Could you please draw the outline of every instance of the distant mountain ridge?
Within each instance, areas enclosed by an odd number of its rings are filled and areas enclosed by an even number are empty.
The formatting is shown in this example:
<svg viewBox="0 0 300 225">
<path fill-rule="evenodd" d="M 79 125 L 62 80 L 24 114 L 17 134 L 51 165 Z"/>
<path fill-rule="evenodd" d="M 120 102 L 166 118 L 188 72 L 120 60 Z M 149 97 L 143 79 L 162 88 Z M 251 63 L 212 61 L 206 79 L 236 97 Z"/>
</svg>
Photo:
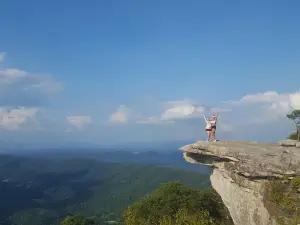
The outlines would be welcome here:
<svg viewBox="0 0 300 225">
<path fill-rule="evenodd" d="M 182 158 L 182 154 L 176 149 L 166 149 L 163 151 L 157 151 L 153 150 L 143 151 L 116 150 L 108 150 L 102 149 L 98 150 L 90 149 L 52 149 L 54 150 L 33 151 L 29 151 L 16 153 L 16 155 L 29 156 L 35 158 L 63 159 L 78 158 L 84 158 L 93 159 L 98 161 L 114 163 L 130 164 L 134 164 L 153 165 L 170 167 L 179 168 L 200 172 L 207 173 L 210 171 L 210 168 L 203 166 L 196 166 L 188 163 Z"/>
</svg>

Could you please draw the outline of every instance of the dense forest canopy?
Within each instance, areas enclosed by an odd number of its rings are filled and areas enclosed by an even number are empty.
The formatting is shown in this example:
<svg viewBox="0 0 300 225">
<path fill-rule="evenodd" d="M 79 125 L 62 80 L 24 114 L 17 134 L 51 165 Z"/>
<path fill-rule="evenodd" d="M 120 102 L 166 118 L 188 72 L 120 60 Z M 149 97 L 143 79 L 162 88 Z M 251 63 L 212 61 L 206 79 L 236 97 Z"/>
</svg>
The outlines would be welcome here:
<svg viewBox="0 0 300 225">
<path fill-rule="evenodd" d="M 81 158 L 60 160 L 54 159 L 19 157 L 7 155 L 0 155 L 0 224 L 5 225 L 13 224 L 32 225 L 38 224 L 51 225 L 60 224 L 61 220 L 69 215 L 79 215 L 92 220 L 97 224 L 104 224 L 105 221 L 118 221 L 121 219 L 125 209 L 160 186 L 161 183 L 177 180 L 179 180 L 184 184 L 200 189 L 206 189 L 210 187 L 209 174 L 204 174 L 178 169 L 147 165 L 108 163 L 101 162 L 94 160 Z"/>
<path fill-rule="evenodd" d="M 178 181 L 174 181 L 172 182 L 164 183 L 158 188 L 143 198 L 140 199 L 125 210 L 122 220 L 118 222 L 110 221 L 110 224 L 141 225 L 223 225 L 233 225 L 233 223 L 228 212 L 217 193 L 211 189 L 202 191 L 193 187 L 184 185 Z M 78 215 L 76 216 L 67 216 L 61 223 L 61 225 L 80 225 L 99 224 L 93 220 Z"/>
<path fill-rule="evenodd" d="M 124 214 L 125 225 L 149 225 L 153 224 L 162 225 L 182 225 L 186 224 L 193 225 L 206 225 L 233 224 L 226 209 L 223 204 L 219 196 L 212 190 L 207 191 L 202 191 L 192 187 L 186 186 L 179 182 L 169 182 L 162 185 L 145 198 L 141 199 L 126 210 Z"/>
</svg>

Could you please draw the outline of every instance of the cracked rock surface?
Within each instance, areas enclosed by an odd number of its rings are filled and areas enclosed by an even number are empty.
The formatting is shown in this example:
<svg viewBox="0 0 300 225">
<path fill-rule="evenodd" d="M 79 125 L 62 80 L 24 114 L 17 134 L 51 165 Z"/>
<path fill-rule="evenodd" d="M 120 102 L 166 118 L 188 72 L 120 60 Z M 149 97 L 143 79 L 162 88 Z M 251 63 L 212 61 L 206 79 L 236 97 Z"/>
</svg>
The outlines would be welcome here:
<svg viewBox="0 0 300 225">
<path fill-rule="evenodd" d="M 277 144 L 273 144 L 247 141 L 229 141 L 210 142 L 200 141 L 193 144 L 187 145 L 180 148 L 184 153 L 184 158 L 187 162 L 210 166 L 214 168 L 210 178 L 213 188 L 218 192 L 229 211 L 233 220 L 236 225 L 273 225 L 277 224 L 275 220 L 269 213 L 265 207 L 263 202 L 264 190 L 265 185 L 269 178 L 279 178 L 285 176 L 300 177 L 300 152 L 299 143 L 288 140 L 281 141 Z"/>
</svg>

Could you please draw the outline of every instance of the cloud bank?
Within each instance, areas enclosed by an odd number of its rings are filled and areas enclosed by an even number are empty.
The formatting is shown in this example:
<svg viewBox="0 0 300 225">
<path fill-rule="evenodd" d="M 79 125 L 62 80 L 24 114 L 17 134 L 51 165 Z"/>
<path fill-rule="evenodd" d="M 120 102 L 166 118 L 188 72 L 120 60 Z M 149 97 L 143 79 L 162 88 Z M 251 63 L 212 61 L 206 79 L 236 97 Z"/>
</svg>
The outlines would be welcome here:
<svg viewBox="0 0 300 225">
<path fill-rule="evenodd" d="M 288 124 L 286 120 L 286 114 L 295 109 L 300 109 L 300 90 L 293 93 L 279 93 L 275 91 L 265 91 L 267 92 L 246 95 L 237 100 L 222 101 L 214 107 L 208 107 L 196 100 L 186 99 L 159 103 L 157 107 L 161 104 L 163 106 L 160 114 L 157 115 L 143 116 L 134 117 L 134 109 L 124 106 L 111 115 L 110 120 L 117 121 L 121 123 L 129 122 L 128 118 L 130 117 L 132 122 L 143 125 L 179 124 L 189 126 L 194 126 L 201 121 L 201 126 L 204 126 L 203 115 L 210 116 L 220 111 L 220 117 L 218 125 L 218 130 L 222 132 L 238 132 L 249 129 L 249 125 L 254 130 L 253 126 L 259 127 L 262 126 L 273 126 L 277 124 L 279 129 L 280 129 L 279 125 L 283 125 L 283 121 Z"/>
<path fill-rule="evenodd" d="M 38 75 L 27 72 L 22 70 L 11 68 L 0 68 L 0 105 L 4 105 L 17 106 L 22 105 L 22 106 L 45 105 L 48 101 L 49 97 L 63 89 L 63 85 L 55 80 L 52 76 Z"/>
<path fill-rule="evenodd" d="M 26 108 L 23 107 L 19 108 L 15 108 L 11 109 L 7 108 L 0 108 L 0 127 L 2 127 L 9 130 L 17 130 L 19 129 L 30 122 L 36 122 L 36 115 L 39 110 L 36 108 Z"/>
<path fill-rule="evenodd" d="M 201 117 L 205 110 L 205 107 L 198 102 L 194 100 L 186 99 L 182 100 L 174 101 L 169 101 L 162 104 L 164 109 L 162 113 L 160 115 L 156 116 L 150 116 L 137 121 L 137 123 L 144 124 L 154 124 L 169 123 L 173 123 L 179 120 L 182 120 L 196 118 Z"/>
<path fill-rule="evenodd" d="M 112 123 L 127 123 L 134 115 L 134 111 L 130 108 L 126 106 L 122 105 L 121 105 L 115 112 L 110 115 L 109 122 Z"/>
<path fill-rule="evenodd" d="M 38 126 L 39 122 L 37 116 L 38 113 L 43 113 L 41 107 L 48 103 L 49 98 L 63 89 L 63 85 L 57 81 L 51 75 L 45 76 L 46 75 L 33 74 L 29 72 L 15 68 L 8 68 L 4 67 L 0 67 L 0 129 L 13 131 L 17 131 L 25 129 L 30 130 L 34 127 Z M 5 59 L 6 53 L 2 52 L 0 55 L 0 62 L 3 63 Z"/>
<path fill-rule="evenodd" d="M 91 124 L 92 122 L 92 120 L 90 116 L 68 116 L 67 119 L 68 122 L 73 126 L 79 129 L 82 129 L 86 127 L 86 126 Z"/>
</svg>

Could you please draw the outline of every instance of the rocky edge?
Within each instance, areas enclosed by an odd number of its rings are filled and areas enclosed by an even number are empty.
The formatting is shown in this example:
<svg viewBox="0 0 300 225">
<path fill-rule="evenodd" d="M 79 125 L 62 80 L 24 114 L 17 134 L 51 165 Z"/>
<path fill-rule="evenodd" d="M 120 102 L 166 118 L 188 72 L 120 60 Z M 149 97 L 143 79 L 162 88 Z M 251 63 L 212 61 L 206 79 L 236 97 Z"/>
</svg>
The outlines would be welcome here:
<svg viewBox="0 0 300 225">
<path fill-rule="evenodd" d="M 193 144 L 187 145 L 180 148 L 183 152 L 184 159 L 191 163 L 201 164 L 213 167 L 213 170 L 210 178 L 213 187 L 219 194 L 228 209 L 233 220 L 236 225 L 274 225 L 279 224 L 277 220 L 276 215 L 272 215 L 271 210 L 265 205 L 266 187 L 267 183 L 272 179 L 281 179 L 286 176 L 292 179 L 296 177 L 300 177 L 300 143 L 295 141 L 289 140 L 280 141 L 278 144 L 274 144 L 245 141 L 228 141 L 215 142 L 199 141 Z"/>
</svg>

